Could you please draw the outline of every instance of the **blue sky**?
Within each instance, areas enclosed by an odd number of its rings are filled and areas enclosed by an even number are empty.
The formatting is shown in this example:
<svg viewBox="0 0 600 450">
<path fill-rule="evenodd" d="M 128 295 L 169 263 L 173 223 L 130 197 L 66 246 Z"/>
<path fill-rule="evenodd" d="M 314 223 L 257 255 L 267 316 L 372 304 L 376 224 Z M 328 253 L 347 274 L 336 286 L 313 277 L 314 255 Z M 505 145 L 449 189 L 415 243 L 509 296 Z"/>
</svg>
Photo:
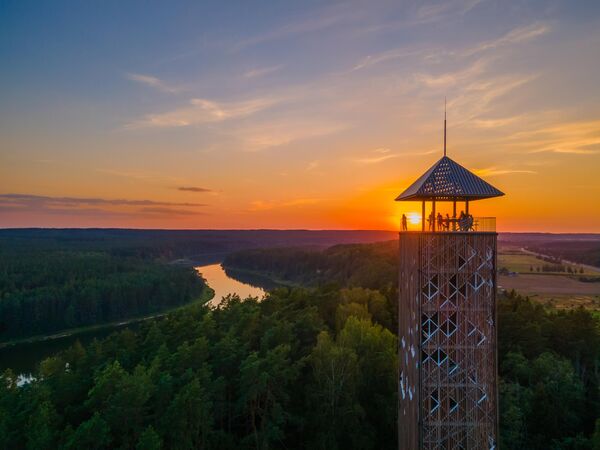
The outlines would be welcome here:
<svg viewBox="0 0 600 450">
<path fill-rule="evenodd" d="M 444 97 L 448 98 L 449 154 L 511 195 L 482 205 L 482 213 L 505 216 L 504 229 L 600 231 L 599 184 L 595 175 L 600 165 L 600 88 L 600 4 L 596 2 L 455 0 L 442 2 L 0 2 L 0 194 L 21 194 L 0 199 L 0 226 L 121 226 L 194 228 L 225 227 L 391 228 L 401 210 L 390 200 L 439 157 Z M 135 201 L 160 202 L 160 208 L 141 208 Z M 539 203 L 553 196 L 552 205 Z M 40 197 L 55 199 L 40 203 Z"/>
</svg>

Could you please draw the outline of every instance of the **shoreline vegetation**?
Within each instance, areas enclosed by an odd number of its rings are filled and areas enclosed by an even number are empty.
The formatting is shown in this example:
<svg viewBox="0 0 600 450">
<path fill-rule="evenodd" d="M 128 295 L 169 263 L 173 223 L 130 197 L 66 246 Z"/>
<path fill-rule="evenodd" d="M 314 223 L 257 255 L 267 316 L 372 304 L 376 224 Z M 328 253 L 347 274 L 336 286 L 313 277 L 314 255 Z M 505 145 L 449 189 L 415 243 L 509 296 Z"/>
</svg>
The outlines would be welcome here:
<svg viewBox="0 0 600 450">
<path fill-rule="evenodd" d="M 177 306 L 161 311 L 141 316 L 128 318 L 121 321 L 117 321 L 72 329 L 67 329 L 59 333 L 48 335 L 33 336 L 26 338 L 2 342 L 0 342 L 0 350 L 25 344 L 30 344 L 76 336 L 102 330 L 106 330 L 112 328 L 116 331 L 120 328 L 128 325 L 166 316 L 181 309 L 197 305 L 204 305 L 214 298 L 214 291 L 206 284 L 200 297 L 185 304 Z"/>
<path fill-rule="evenodd" d="M 261 278 L 266 280 L 267 282 L 277 286 L 278 287 L 284 287 L 289 288 L 302 287 L 302 285 L 298 283 L 294 283 L 288 280 L 278 278 L 276 274 L 268 273 L 264 273 L 257 270 L 254 270 L 226 265 L 224 261 L 221 265 L 228 274 L 232 273 L 234 275 L 247 275 L 251 277 Z"/>
</svg>

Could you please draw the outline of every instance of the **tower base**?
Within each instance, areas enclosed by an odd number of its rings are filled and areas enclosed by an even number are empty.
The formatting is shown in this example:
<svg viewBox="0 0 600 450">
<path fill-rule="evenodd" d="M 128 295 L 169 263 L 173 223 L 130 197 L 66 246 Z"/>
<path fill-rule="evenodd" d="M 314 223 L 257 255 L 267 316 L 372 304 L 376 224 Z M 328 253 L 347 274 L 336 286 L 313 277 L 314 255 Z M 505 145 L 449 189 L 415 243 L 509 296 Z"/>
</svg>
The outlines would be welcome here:
<svg viewBox="0 0 600 450">
<path fill-rule="evenodd" d="M 400 237 L 399 307 L 399 363 L 400 367 L 398 424 L 399 448 L 403 450 L 497 449 L 498 423 L 497 392 L 496 307 L 496 271 L 497 233 L 483 232 L 401 232 Z"/>
</svg>

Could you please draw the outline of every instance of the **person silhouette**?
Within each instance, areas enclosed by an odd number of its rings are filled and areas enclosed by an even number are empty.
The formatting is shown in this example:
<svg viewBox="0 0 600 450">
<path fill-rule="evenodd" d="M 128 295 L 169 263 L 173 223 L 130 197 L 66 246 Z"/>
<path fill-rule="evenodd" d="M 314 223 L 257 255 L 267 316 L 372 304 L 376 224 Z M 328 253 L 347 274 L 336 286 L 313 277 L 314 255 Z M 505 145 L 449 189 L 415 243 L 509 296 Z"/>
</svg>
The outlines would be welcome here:
<svg viewBox="0 0 600 450">
<path fill-rule="evenodd" d="M 402 214 L 402 231 L 407 231 L 407 218 L 405 214 Z"/>
<path fill-rule="evenodd" d="M 466 220 L 467 217 L 463 210 L 461 211 L 458 222 L 460 231 L 467 231 L 466 229 L 467 225 Z"/>
</svg>

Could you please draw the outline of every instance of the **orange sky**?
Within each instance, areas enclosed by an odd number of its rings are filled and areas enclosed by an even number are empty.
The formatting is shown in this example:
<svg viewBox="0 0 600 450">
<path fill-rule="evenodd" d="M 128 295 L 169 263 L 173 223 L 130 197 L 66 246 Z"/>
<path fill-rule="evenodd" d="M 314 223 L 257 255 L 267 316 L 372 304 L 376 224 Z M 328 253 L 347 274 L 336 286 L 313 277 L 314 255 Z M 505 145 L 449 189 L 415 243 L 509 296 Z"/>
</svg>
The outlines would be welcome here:
<svg viewBox="0 0 600 450">
<path fill-rule="evenodd" d="M 420 212 L 420 204 L 394 202 L 394 198 L 442 156 L 444 96 L 448 97 L 448 155 L 506 193 L 505 197 L 472 203 L 471 212 L 477 216 L 496 216 L 500 231 L 600 232 L 600 16 L 598 7 L 576 2 L 514 2 L 500 9 L 491 2 L 467 0 L 452 2 L 353 2 L 298 8 L 282 5 L 248 11 L 241 4 L 229 11 L 222 3 L 191 4 L 183 11 L 170 10 L 168 6 L 112 5 L 91 12 L 86 5 L 64 11 L 7 7 L 0 20 L 5 45 L 0 45 L 0 58 L 7 62 L 0 76 L 0 227 L 264 228 L 355 229 L 397 229 L 401 213 Z"/>
</svg>

